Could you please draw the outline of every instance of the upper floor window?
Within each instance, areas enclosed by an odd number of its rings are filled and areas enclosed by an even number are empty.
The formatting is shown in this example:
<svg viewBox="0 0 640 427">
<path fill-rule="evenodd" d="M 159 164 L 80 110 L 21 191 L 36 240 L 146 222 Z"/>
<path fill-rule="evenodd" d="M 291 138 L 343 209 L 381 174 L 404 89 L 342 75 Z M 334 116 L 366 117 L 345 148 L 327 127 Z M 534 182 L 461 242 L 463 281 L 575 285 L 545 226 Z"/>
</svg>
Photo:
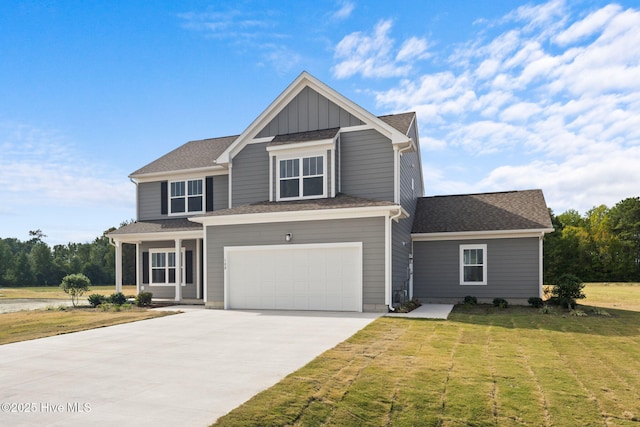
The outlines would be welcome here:
<svg viewBox="0 0 640 427">
<path fill-rule="evenodd" d="M 279 160 L 278 186 L 279 194 L 278 199 L 295 199 L 321 197 L 326 195 L 324 156 L 313 156 L 309 157 L 304 157 Z"/>
<path fill-rule="evenodd" d="M 473 245 L 460 245 L 460 285 L 487 285 L 487 263 L 486 259 L 487 251 L 487 244 L 477 244 Z"/>
<path fill-rule="evenodd" d="M 191 213 L 196 213 L 203 212 L 203 179 L 194 179 L 196 180 L 176 181 L 170 182 L 170 214 Z"/>
</svg>

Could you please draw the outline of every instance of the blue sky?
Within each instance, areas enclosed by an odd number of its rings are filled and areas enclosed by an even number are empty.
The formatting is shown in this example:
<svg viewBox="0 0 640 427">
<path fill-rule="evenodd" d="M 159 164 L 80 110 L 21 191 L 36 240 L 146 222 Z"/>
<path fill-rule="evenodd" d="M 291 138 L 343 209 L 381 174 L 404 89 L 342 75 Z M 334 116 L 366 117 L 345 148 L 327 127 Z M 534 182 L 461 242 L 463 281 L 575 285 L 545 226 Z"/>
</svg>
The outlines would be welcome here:
<svg viewBox="0 0 640 427">
<path fill-rule="evenodd" d="M 543 188 L 549 206 L 557 213 L 573 208 L 583 213 L 594 206 L 640 195 L 640 1 L 567 1 L 400 1 L 153 1 L 82 2 L 52 1 L 9 1 L 0 3 L 0 237 L 28 238 L 28 230 L 42 229 L 50 244 L 91 241 L 103 231 L 135 216 L 134 188 L 127 175 L 188 140 L 239 134 L 304 69 L 374 114 L 417 111 L 427 195 Z"/>
</svg>

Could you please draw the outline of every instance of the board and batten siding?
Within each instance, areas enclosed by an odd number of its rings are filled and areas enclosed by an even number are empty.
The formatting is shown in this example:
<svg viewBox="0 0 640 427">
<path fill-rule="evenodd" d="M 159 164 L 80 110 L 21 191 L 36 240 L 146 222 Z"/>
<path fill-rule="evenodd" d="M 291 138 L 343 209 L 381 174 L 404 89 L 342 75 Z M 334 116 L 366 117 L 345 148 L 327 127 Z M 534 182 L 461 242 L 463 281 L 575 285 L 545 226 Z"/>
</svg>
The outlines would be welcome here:
<svg viewBox="0 0 640 427">
<path fill-rule="evenodd" d="M 437 241 L 418 241 L 413 243 L 414 259 L 414 296 L 424 302 L 448 301 L 452 302 L 461 301 L 465 296 L 469 295 L 488 302 L 497 297 L 504 298 L 511 302 L 526 303 L 528 298 L 539 296 L 540 289 L 539 274 L 539 237 L 529 238 L 517 238 L 473 240 Z M 487 285 L 460 285 L 460 245 L 487 244 Z"/>
<path fill-rule="evenodd" d="M 385 239 L 384 217 L 375 217 L 339 220 L 299 221 L 294 222 L 239 225 L 206 226 L 207 264 L 207 307 L 224 308 L 224 246 L 285 245 L 285 234 L 293 233 L 292 243 L 299 244 L 349 242 L 363 242 L 363 311 L 376 311 L 383 310 L 385 299 L 384 263 L 385 257 L 384 243 Z"/>
<path fill-rule="evenodd" d="M 353 116 L 345 110 L 307 86 L 286 106 L 278 114 L 269 124 L 258 133 L 257 138 L 324 129 L 353 126 L 363 124 L 360 120 Z"/>
<path fill-rule="evenodd" d="M 269 156 L 266 150 L 268 143 L 247 144 L 233 159 L 232 172 L 232 207 L 269 200 Z"/>
<path fill-rule="evenodd" d="M 365 131 L 347 132 L 341 134 L 340 147 L 340 177 L 341 191 L 346 194 L 357 197 L 381 200 L 394 201 L 394 154 L 392 145 L 389 140 L 375 130 L 363 130 Z"/>
</svg>

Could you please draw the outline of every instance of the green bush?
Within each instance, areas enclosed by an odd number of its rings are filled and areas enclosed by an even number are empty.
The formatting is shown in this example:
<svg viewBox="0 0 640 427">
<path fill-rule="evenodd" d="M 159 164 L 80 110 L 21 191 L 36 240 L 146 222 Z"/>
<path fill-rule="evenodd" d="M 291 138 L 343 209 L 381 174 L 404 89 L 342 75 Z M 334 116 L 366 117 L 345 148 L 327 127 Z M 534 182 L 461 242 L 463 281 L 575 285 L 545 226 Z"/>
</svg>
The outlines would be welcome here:
<svg viewBox="0 0 640 427">
<path fill-rule="evenodd" d="M 71 274 L 64 277 L 60 286 L 63 291 L 71 296 L 72 303 L 74 307 L 77 306 L 78 300 L 85 292 L 89 290 L 91 283 L 89 278 L 83 274 Z"/>
<path fill-rule="evenodd" d="M 102 304 L 106 301 L 107 297 L 101 294 L 93 294 L 88 297 L 88 301 L 91 306 L 95 308 L 96 307 Z"/>
<path fill-rule="evenodd" d="M 503 308 L 503 309 L 508 307 L 509 304 L 508 301 L 503 298 L 494 298 L 493 301 L 493 305 L 496 307 Z"/>
<path fill-rule="evenodd" d="M 143 307 L 150 306 L 152 301 L 152 293 L 150 292 L 141 292 L 135 297 L 136 305 L 139 307 Z"/>
<path fill-rule="evenodd" d="M 127 299 L 125 295 L 121 292 L 116 292 L 109 296 L 108 301 L 106 302 L 108 302 L 115 305 L 121 305 L 126 303 Z"/>
<path fill-rule="evenodd" d="M 542 308 L 544 304 L 544 301 L 539 297 L 532 297 L 528 299 L 529 306 L 530 305 L 535 308 Z"/>
<path fill-rule="evenodd" d="M 552 292 L 553 298 L 557 298 L 557 301 L 566 308 L 573 309 L 576 307 L 576 300 L 586 298 L 585 294 L 582 292 L 584 285 L 578 277 L 572 274 L 563 274 L 556 282 Z"/>
<path fill-rule="evenodd" d="M 477 305 L 477 298 L 474 296 L 465 296 L 463 301 L 465 305 Z"/>
</svg>

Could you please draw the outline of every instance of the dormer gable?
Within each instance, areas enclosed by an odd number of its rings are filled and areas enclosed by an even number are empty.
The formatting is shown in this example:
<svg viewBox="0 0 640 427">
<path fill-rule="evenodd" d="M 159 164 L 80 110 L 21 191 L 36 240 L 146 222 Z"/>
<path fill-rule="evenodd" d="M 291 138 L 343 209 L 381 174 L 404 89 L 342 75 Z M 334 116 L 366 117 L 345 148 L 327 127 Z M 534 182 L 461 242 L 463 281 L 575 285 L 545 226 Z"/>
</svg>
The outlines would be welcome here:
<svg viewBox="0 0 640 427">
<path fill-rule="evenodd" d="M 245 146 L 255 140 L 268 140 L 278 134 L 286 134 L 304 131 L 318 130 L 322 128 L 367 126 L 375 129 L 390 140 L 395 145 L 404 145 L 411 144 L 410 138 L 383 120 L 375 116 L 337 92 L 308 73 L 304 71 L 273 101 L 217 159 L 217 164 L 227 164 Z M 313 118 L 309 118 L 308 109 L 300 108 L 301 104 L 307 106 L 312 106 L 316 109 Z M 307 114 L 301 111 L 307 110 Z"/>
</svg>

